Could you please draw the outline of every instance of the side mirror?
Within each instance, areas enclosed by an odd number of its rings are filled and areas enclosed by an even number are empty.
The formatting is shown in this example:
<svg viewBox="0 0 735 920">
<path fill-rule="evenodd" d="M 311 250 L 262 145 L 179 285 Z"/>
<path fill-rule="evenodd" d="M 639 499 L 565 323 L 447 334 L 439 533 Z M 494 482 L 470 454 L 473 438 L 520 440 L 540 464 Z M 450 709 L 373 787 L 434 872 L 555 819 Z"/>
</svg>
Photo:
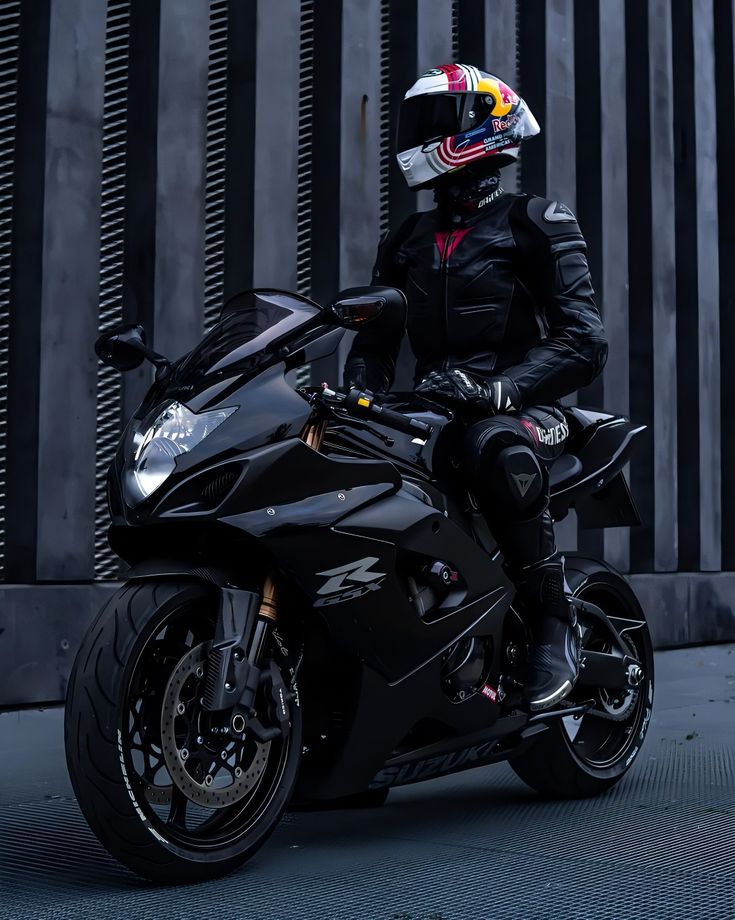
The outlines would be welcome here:
<svg viewBox="0 0 735 920">
<path fill-rule="evenodd" d="M 148 348 L 146 344 L 145 330 L 141 325 L 131 324 L 121 324 L 102 334 L 95 343 L 95 352 L 103 364 L 110 366 L 122 372 L 132 370 L 140 366 L 145 359 L 149 360 L 158 368 L 164 368 L 169 366 L 167 359 Z"/>
<path fill-rule="evenodd" d="M 327 312 L 335 324 L 348 329 L 359 329 L 366 323 L 373 321 L 382 315 L 386 311 L 398 308 L 403 312 L 406 301 L 402 292 L 395 288 L 383 286 L 365 286 L 347 289 L 341 292 L 327 307 Z"/>
</svg>

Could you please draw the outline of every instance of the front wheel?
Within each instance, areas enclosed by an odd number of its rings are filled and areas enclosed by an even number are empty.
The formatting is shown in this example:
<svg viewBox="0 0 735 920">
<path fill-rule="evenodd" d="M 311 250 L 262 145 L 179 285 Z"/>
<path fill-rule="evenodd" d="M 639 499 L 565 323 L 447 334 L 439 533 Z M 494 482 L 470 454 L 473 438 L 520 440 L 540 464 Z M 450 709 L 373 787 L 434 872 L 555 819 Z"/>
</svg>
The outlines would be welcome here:
<svg viewBox="0 0 735 920">
<path fill-rule="evenodd" d="M 276 827 L 293 791 L 301 753 L 301 715 L 296 692 L 290 704 L 290 733 L 263 742 L 246 730 L 236 732 L 226 713 L 208 713 L 202 704 L 218 602 L 216 590 L 200 582 L 154 582 L 129 583 L 110 600 L 85 638 L 74 665 L 66 704 L 65 741 L 69 772 L 80 807 L 92 830 L 112 855 L 135 872 L 160 883 L 183 883 L 215 878 L 233 870 L 250 858 Z M 292 663 L 281 637 L 273 637 L 261 654 L 261 663 L 275 662 L 287 686 L 295 690 Z M 261 689 L 253 707 L 264 725 L 270 713 L 266 688 Z"/>
<path fill-rule="evenodd" d="M 571 716 L 555 720 L 524 753 L 512 759 L 509 764 L 521 779 L 538 792 L 553 798 L 580 798 L 598 795 L 615 785 L 631 767 L 643 744 L 651 717 L 654 691 L 654 663 L 652 642 L 643 611 L 632 590 L 621 575 L 601 564 L 593 568 L 588 563 L 575 570 L 575 560 L 570 558 L 566 575 L 574 596 L 599 606 L 608 617 L 634 622 L 640 625 L 619 629 L 627 654 L 639 661 L 643 672 L 640 684 L 625 691 L 614 691 L 577 686 L 564 703 L 573 705 L 594 700 L 594 707 L 580 718 Z M 579 620 L 583 628 L 582 657 L 585 650 L 608 653 L 613 650 L 610 639 L 596 622 Z"/>
</svg>

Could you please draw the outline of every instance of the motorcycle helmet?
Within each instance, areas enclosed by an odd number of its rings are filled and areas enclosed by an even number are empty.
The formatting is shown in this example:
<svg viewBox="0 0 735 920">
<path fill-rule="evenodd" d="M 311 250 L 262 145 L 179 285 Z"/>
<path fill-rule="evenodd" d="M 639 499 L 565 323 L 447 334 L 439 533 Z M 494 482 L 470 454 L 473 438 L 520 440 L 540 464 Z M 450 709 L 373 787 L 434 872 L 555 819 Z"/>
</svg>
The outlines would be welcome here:
<svg viewBox="0 0 735 920">
<path fill-rule="evenodd" d="M 399 166 L 410 188 L 417 189 L 430 186 L 441 176 L 481 159 L 492 157 L 498 169 L 518 158 L 521 140 L 539 133 L 540 127 L 524 100 L 500 79 L 471 65 L 447 64 L 430 70 L 423 74 L 406 93 L 400 107 L 397 141 L 397 158 Z"/>
</svg>

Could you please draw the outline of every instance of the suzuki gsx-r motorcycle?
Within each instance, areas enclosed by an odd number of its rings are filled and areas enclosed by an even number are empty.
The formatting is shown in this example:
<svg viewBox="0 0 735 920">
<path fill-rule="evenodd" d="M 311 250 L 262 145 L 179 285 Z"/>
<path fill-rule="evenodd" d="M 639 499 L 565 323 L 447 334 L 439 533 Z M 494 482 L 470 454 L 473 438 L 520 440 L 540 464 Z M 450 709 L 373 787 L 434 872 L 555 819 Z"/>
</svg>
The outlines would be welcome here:
<svg viewBox="0 0 735 920">
<path fill-rule="evenodd" d="M 653 653 L 645 616 L 628 583 L 606 563 L 572 554 L 566 560 L 567 581 L 582 630 L 581 674 L 572 694 L 552 711 L 530 714 L 521 709 L 520 677 L 529 645 L 523 614 L 487 526 L 452 466 L 458 419 L 412 394 L 393 395 L 378 406 L 370 393 L 290 386 L 287 372 L 335 352 L 342 335 L 403 302 L 395 288 L 367 287 L 345 291 L 327 308 L 278 289 L 245 292 L 227 303 L 219 321 L 194 350 L 173 364 L 146 346 L 142 327 L 120 326 L 99 338 L 96 353 L 119 371 L 138 367 L 145 358 L 156 366 L 155 382 L 124 432 L 109 474 L 110 545 L 129 566 L 124 583 L 91 625 L 76 659 L 68 692 L 65 731 L 69 771 L 82 812 L 104 846 L 131 870 L 161 883 L 213 879 L 243 864 L 266 840 L 288 807 L 380 805 L 393 787 L 507 759 L 523 781 L 548 796 L 571 797 L 598 795 L 621 779 L 639 753 L 650 720 L 653 695 Z M 551 468 L 552 513 L 558 521 L 573 505 L 583 526 L 630 525 L 638 519 L 622 470 L 640 428 L 622 417 L 568 408 L 568 450 Z"/>
</svg>

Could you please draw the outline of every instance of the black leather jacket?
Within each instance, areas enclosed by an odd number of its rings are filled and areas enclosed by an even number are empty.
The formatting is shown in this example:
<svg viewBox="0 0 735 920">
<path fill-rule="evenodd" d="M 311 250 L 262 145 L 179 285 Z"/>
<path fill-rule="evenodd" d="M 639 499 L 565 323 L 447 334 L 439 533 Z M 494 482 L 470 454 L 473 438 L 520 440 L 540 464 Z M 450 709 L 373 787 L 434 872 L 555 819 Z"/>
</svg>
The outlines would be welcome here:
<svg viewBox="0 0 735 920">
<path fill-rule="evenodd" d="M 524 406 L 549 404 L 594 380 L 606 361 L 607 345 L 588 270 L 585 243 L 573 214 L 561 203 L 523 194 L 503 194 L 501 190 L 487 202 L 477 196 L 472 209 L 460 212 L 439 208 L 412 216 L 394 233 L 381 240 L 372 283 L 398 287 L 407 295 L 407 316 L 384 315 L 356 335 L 345 366 L 345 383 L 383 392 L 392 386 L 401 339 L 407 330 L 416 361 L 415 384 L 431 370 L 459 368 L 483 380 L 502 373 L 516 383 Z"/>
</svg>

